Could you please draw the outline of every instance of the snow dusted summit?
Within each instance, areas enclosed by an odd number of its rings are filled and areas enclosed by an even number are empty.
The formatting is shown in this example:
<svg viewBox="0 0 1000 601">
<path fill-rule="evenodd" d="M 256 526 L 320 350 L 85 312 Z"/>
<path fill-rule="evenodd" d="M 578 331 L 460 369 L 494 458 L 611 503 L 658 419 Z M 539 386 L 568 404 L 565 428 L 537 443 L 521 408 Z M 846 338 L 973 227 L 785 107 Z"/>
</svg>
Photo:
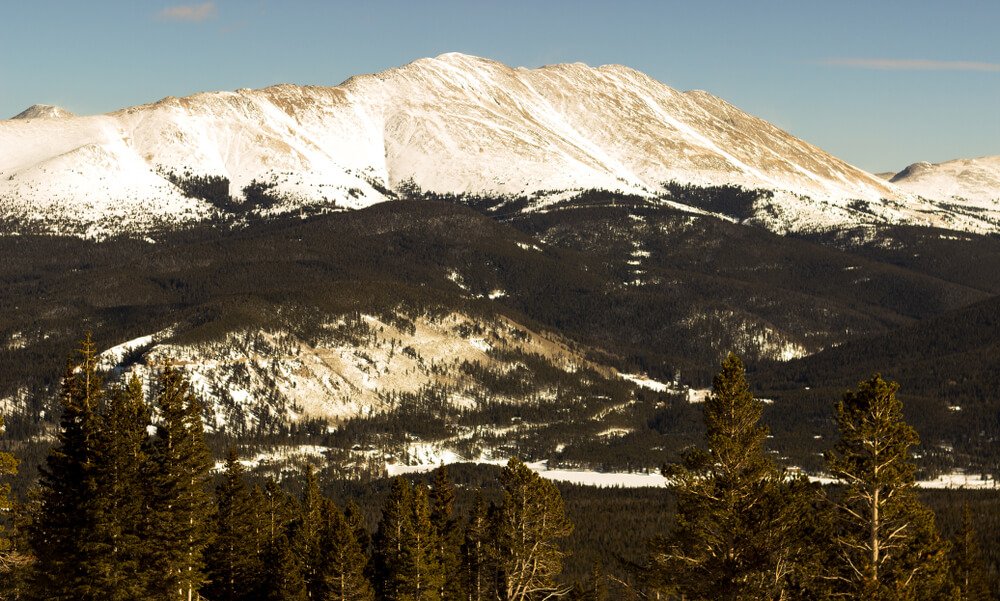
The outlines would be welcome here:
<svg viewBox="0 0 1000 601">
<path fill-rule="evenodd" d="M 266 182 L 283 201 L 266 210 L 271 213 L 360 208 L 389 199 L 403 183 L 431 192 L 535 196 L 598 188 L 664 198 L 664 181 L 705 185 L 732 184 L 775 192 L 763 222 L 777 231 L 856 224 L 860 221 L 925 223 L 960 229 L 989 230 L 990 222 L 913 194 L 852 166 L 703 91 L 679 92 L 631 68 L 615 65 L 593 68 L 580 63 L 531 68 L 511 68 L 495 61 L 452 53 L 378 73 L 354 77 L 335 87 L 279 85 L 259 90 L 203 93 L 125 109 L 105 115 L 77 117 L 55 107 L 33 107 L 13 120 L 0 121 L 0 220 L 37 229 L 101 235 L 195 222 L 215 217 L 220 209 L 201 199 L 186 196 L 166 175 L 170 173 L 226 177 L 234 200 L 251 181 Z"/>
</svg>

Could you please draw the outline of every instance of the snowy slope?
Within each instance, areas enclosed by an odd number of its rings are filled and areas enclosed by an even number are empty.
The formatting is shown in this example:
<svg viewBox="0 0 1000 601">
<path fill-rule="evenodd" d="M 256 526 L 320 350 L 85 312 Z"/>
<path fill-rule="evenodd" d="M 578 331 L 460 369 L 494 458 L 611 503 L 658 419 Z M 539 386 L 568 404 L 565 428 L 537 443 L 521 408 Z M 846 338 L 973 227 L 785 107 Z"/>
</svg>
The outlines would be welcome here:
<svg viewBox="0 0 1000 601">
<path fill-rule="evenodd" d="M 48 230 L 84 225 L 90 234 L 197 221 L 217 210 L 204 201 L 186 198 L 161 175 L 167 171 L 227 177 L 233 198 L 252 180 L 273 183 L 285 201 L 273 210 L 360 208 L 386 199 L 385 191 L 412 182 L 425 191 L 503 195 L 601 188 L 659 197 L 665 180 L 703 185 L 732 184 L 777 191 L 766 224 L 780 231 L 851 224 L 859 219 L 937 224 L 962 229 L 989 229 L 974 218 L 950 216 L 943 207 L 915 198 L 882 179 L 857 169 L 704 91 L 679 92 L 628 67 L 567 64 L 532 69 L 511 68 L 495 61 L 452 53 L 375 74 L 354 77 L 336 87 L 274 86 L 266 89 L 198 94 L 187 98 L 171 98 L 102 116 L 0 120 L 0 217 L 44 224 Z M 851 206 L 860 200 L 869 203 L 863 215 Z"/>
<path fill-rule="evenodd" d="M 418 317 L 407 328 L 367 315 L 342 319 L 324 325 L 325 334 L 310 343 L 287 331 L 233 331 L 217 340 L 195 344 L 178 344 L 165 341 L 174 333 L 169 329 L 118 344 L 99 355 L 104 369 L 128 369 L 146 381 L 152 365 L 171 363 L 185 371 L 199 395 L 211 406 L 211 427 L 250 428 L 267 418 L 290 424 L 308 418 L 336 422 L 391 409 L 394 395 L 415 394 L 430 387 L 448 388 L 448 401 L 462 407 L 473 406 L 486 395 L 494 401 L 522 402 L 526 400 L 490 394 L 460 366 L 465 362 L 508 369 L 512 368 L 492 352 L 537 354 L 555 368 L 571 373 L 583 366 L 595 367 L 611 379 L 612 370 L 594 365 L 560 341 L 507 320 L 478 321 L 463 314 L 455 313 L 434 318 Z M 139 355 L 135 364 L 121 364 L 130 353 Z"/>
<path fill-rule="evenodd" d="M 922 162 L 912 164 L 892 177 L 891 181 L 899 187 L 912 193 L 931 199 L 956 202 L 971 207 L 977 207 L 996 210 L 1000 205 L 1000 156 L 990 156 L 978 158 L 954 160 L 937 164 Z"/>
</svg>

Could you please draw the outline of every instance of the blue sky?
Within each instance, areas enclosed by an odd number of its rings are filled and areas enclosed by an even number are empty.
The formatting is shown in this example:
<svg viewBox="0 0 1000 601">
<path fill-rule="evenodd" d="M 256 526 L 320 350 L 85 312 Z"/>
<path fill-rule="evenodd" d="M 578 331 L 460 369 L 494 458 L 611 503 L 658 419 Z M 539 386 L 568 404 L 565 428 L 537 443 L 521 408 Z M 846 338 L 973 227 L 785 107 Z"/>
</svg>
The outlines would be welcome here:
<svg viewBox="0 0 1000 601">
<path fill-rule="evenodd" d="M 1000 154 L 1000 1 L 806 1 L 568 2 L 466 1 L 343 2 L 251 0 L 180 1 L 116 0 L 34 2 L 4 2 L 0 36 L 0 117 L 10 117 L 33 103 L 54 103 L 81 114 L 105 112 L 171 95 L 282 83 L 335 85 L 351 75 L 375 71 L 455 50 L 520 66 L 580 61 L 593 65 L 621 62 L 678 89 L 705 89 L 854 164 L 873 171 L 897 170 L 912 162 Z"/>
</svg>

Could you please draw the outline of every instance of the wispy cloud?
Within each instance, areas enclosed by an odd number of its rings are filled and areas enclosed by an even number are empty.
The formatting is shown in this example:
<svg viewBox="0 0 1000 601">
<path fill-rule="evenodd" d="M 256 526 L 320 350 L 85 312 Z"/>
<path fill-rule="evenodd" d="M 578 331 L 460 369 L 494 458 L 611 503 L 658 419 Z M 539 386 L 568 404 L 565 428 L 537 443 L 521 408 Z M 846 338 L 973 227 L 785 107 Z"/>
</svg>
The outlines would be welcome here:
<svg viewBox="0 0 1000 601">
<path fill-rule="evenodd" d="M 200 4 L 192 5 L 179 5 L 167 7 L 158 13 L 157 17 L 162 20 L 172 21 L 195 22 L 203 22 L 216 16 L 216 5 L 211 1 Z"/>
<path fill-rule="evenodd" d="M 1000 64 L 996 63 L 967 61 L 952 61 L 913 59 L 859 58 L 828 58 L 819 63 L 830 66 L 882 70 L 944 71 L 961 71 L 1000 72 Z"/>
</svg>

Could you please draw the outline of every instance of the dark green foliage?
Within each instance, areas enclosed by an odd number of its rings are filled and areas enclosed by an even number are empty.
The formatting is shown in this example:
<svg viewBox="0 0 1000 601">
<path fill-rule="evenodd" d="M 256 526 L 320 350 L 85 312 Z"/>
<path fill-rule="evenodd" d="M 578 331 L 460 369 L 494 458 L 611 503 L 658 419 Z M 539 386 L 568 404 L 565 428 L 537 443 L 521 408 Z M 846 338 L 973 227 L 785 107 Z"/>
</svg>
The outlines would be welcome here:
<svg viewBox="0 0 1000 601">
<path fill-rule="evenodd" d="M 677 516 L 673 533 L 654 549 L 648 580 L 655 586 L 693 600 L 734 600 L 779 599 L 786 596 L 802 553 L 798 518 L 807 505 L 808 489 L 804 483 L 791 487 L 783 482 L 782 474 L 766 454 L 764 445 L 768 430 L 759 423 L 764 406 L 750 391 L 742 362 L 733 354 L 724 361 L 713 383 L 713 393 L 705 402 L 706 441 L 707 451 L 696 449 L 688 451 L 682 464 L 669 466 L 663 473 L 674 481 L 677 497 Z"/>
<path fill-rule="evenodd" d="M 295 500 L 272 479 L 268 478 L 263 488 L 257 487 L 254 491 L 255 506 L 257 510 L 257 516 L 255 521 L 259 526 L 261 533 L 262 544 L 261 553 L 271 548 L 278 538 L 284 535 L 298 514 L 298 506 Z"/>
<path fill-rule="evenodd" d="M 97 371 L 96 348 L 89 336 L 81 343 L 76 362 L 70 362 L 64 375 L 60 396 L 62 412 L 56 445 L 52 449 L 41 472 L 39 505 L 31 527 L 29 539 L 36 561 L 31 595 L 37 599 L 83 600 L 104 598 L 111 566 L 109 560 L 111 515 L 98 491 L 101 484 L 102 436 L 98 411 L 103 398 L 102 381 Z"/>
<path fill-rule="evenodd" d="M 391 490 L 383 505 L 382 516 L 374 542 L 373 569 L 378 598 L 387 600 L 427 601 L 440 600 L 444 576 L 438 554 L 437 536 L 432 522 L 427 489 L 423 485 L 411 486 L 404 478 L 398 477 L 393 481 Z"/>
<path fill-rule="evenodd" d="M 209 583 L 205 590 L 205 596 L 216 601 L 239 601 L 253 599 L 261 587 L 260 578 L 264 568 L 261 559 L 266 533 L 260 522 L 259 508 L 255 503 L 263 499 L 256 498 L 246 482 L 243 468 L 235 450 L 231 450 L 227 459 L 223 482 L 216 487 L 213 540 L 206 552 L 206 571 Z"/>
<path fill-rule="evenodd" d="M 759 199 L 766 201 L 773 199 L 773 193 L 769 190 L 748 190 L 736 185 L 728 185 L 709 187 L 703 187 L 671 181 L 663 184 L 664 188 L 668 191 L 670 198 L 680 203 L 731 217 L 741 221 L 752 218 L 755 213 L 755 205 Z"/>
<path fill-rule="evenodd" d="M 179 371 L 164 369 L 154 387 L 158 404 L 157 435 L 148 437 L 149 416 L 138 379 L 105 394 L 85 343 L 83 366 L 67 370 L 64 404 L 77 410 L 75 423 L 92 426 L 62 431 L 60 440 L 70 440 L 72 432 L 95 431 L 89 472 L 94 484 L 77 502 L 90 522 L 73 523 L 71 535 L 84 538 L 81 571 L 95 576 L 62 598 L 136 599 L 202 597 L 214 599 L 302 598 L 367 600 L 374 597 L 366 571 L 367 523 L 375 506 L 367 488 L 385 491 L 386 482 L 325 482 L 351 498 L 346 515 L 322 494 L 316 473 L 307 473 L 298 505 L 271 480 L 251 490 L 233 454 L 219 483 L 208 560 L 212 582 L 201 590 L 178 576 L 201 578 L 198 565 L 178 569 L 164 559 L 196 559 L 208 534 L 190 528 L 183 537 L 165 537 L 157 528 L 192 527 L 198 522 L 192 489 L 176 486 L 178 501 L 163 506 L 165 475 L 188 473 L 188 481 L 206 483 L 208 459 L 201 430 L 201 409 Z M 497 469 L 461 467 L 437 470 L 432 476 L 415 476 L 416 487 L 401 478 L 392 481 L 375 544 L 374 577 L 383 598 L 437 600 L 454 594 L 463 599 L 525 599 L 569 593 L 573 599 L 632 598 L 644 593 L 629 570 L 637 545 L 665 524 L 664 491 L 601 491 L 563 485 L 571 503 L 567 509 L 559 489 L 514 459 L 492 481 Z M 715 395 L 705 404 L 708 451 L 692 452 L 672 474 L 691 475 L 715 497 L 706 502 L 681 485 L 678 524 L 723 524 L 696 541 L 714 544 L 719 531 L 731 540 L 750 542 L 756 559 L 728 564 L 732 571 L 716 582 L 708 598 L 822 598 L 827 592 L 855 596 L 836 564 L 851 532 L 850 518 L 861 514 L 857 485 L 829 492 L 830 505 L 805 481 L 775 482 L 784 476 L 762 453 L 767 430 L 758 424 L 762 406 L 749 391 L 740 361 L 730 356 L 715 382 Z M 906 504 L 880 512 L 886 523 L 902 515 L 911 521 L 892 532 L 882 547 L 895 555 L 877 570 L 884 582 L 863 583 L 860 594 L 873 599 L 983 598 L 989 589 L 995 549 L 978 550 L 968 509 L 960 528 L 951 493 L 927 493 L 947 518 L 945 531 L 957 533 L 950 563 L 931 514 L 917 501 L 908 451 L 917 438 L 903 421 L 894 386 L 874 378 L 846 396 L 838 407 L 838 424 L 845 433 L 829 458 L 831 470 L 852 483 L 888 448 L 904 460 L 878 472 L 886 497 Z M 774 571 L 781 587 L 763 593 L 745 592 L 752 580 L 739 573 L 767 562 L 779 562 Z M 977 502 L 984 532 L 997 532 L 995 493 L 955 493 Z M 657 590 L 685 592 L 688 599 L 703 598 L 685 579 L 660 570 L 647 583 Z M 718 498 L 744 509 L 742 518 L 757 523 L 757 533 L 748 533 L 739 520 L 718 519 Z M 446 539 L 462 540 L 460 561 L 448 569 Z M 47 523 L 41 502 L 30 531 L 35 542 L 46 539 L 40 525 Z M 561 574 L 567 546 L 575 551 L 570 574 Z M 69 581 L 31 590 L 41 599 Z M 464 534 L 455 518 L 471 508 Z M 479 492 L 503 499 L 491 508 Z M 172 580 L 177 588 L 164 595 L 162 582 Z M 573 537 L 569 512 L 581 527 Z M 52 451 L 85 448 L 77 442 Z M 870 441 L 890 443 L 876 452 Z M 188 551 L 170 554 L 171 543 Z M 828 590 L 824 583 L 831 574 L 836 584 Z M 89 399 L 99 401 L 88 417 Z M 746 507 L 732 500 L 753 499 Z M 572 592 L 563 583 L 577 581 Z"/>
<path fill-rule="evenodd" d="M 999 292 L 998 240 L 970 235 L 967 242 L 940 240 L 940 232 L 926 228 L 900 228 L 901 250 L 881 252 L 831 241 L 789 238 L 605 192 L 552 211 L 520 215 L 499 223 L 464 208 L 431 202 L 391 203 L 348 214 L 252 222 L 237 231 L 207 227 L 155 235 L 158 244 L 119 239 L 98 244 L 62 238 L 0 238 L 0 254 L 19 258 L 0 267 L 0 338 L 22 333 L 28 346 L 0 350 L 0 394 L 9 395 L 23 385 L 37 393 L 24 414 L 8 415 L 8 430 L 22 441 L 39 432 L 36 417 L 53 387 L 61 353 L 81 323 L 93 323 L 105 340 L 127 340 L 176 324 L 179 343 L 215 339 L 237 328 L 291 327 L 309 340 L 322 320 L 287 318 L 291 315 L 339 316 L 363 306 L 377 312 L 403 303 L 421 310 L 429 306 L 506 314 L 528 325 L 539 324 L 613 356 L 612 363 L 662 379 L 680 373 L 684 382 L 705 385 L 722 349 L 746 347 L 751 364 L 775 348 L 745 333 L 763 327 L 811 350 L 923 321 Z M 998 372 L 986 346 L 940 359 L 925 345 L 921 365 L 905 373 L 913 413 L 928 448 L 950 443 L 961 466 L 997 452 L 991 442 L 1000 430 L 989 386 Z M 823 396 L 800 403 L 798 371 L 779 380 L 754 376 L 777 402 L 767 416 L 775 437 L 774 448 L 797 464 L 816 470 L 823 443 L 812 436 L 832 434 Z M 568 445 L 566 461 L 655 468 L 676 446 L 661 454 L 648 427 L 603 452 L 593 439 Z M 283 430 L 279 420 L 262 412 L 251 431 L 230 433 L 251 442 Z M 549 430 L 513 452 L 535 459 L 548 456 L 554 445 L 540 442 L 566 433 Z M 34 477 L 34 458 L 27 455 L 16 484 L 21 492 Z M 678 431 L 698 426 L 688 411 L 669 421 Z M 457 269 L 471 288 L 465 293 L 444 276 Z M 472 297 L 503 288 L 509 295 L 493 302 Z M 651 254 L 632 267 L 633 241 Z M 903 251 L 910 243 L 919 244 L 920 260 Z M 923 462 L 940 464 L 940 452 L 926 453 Z M 940 340 L 963 335 L 942 326 Z M 952 398 L 964 407 L 962 412 L 947 411 Z M 865 370 L 878 366 L 878 357 L 867 357 Z M 500 386 L 520 385 L 520 375 Z M 634 286 L 637 268 L 646 272 Z M 854 347 L 845 360 L 862 354 Z M 234 440 L 219 440 L 218 450 Z"/>
<path fill-rule="evenodd" d="M 286 535 L 282 534 L 270 545 L 265 557 L 266 570 L 261 598 L 267 601 L 305 601 L 309 599 L 302 571 L 302 565 Z"/>
<path fill-rule="evenodd" d="M 133 375 L 124 386 L 115 388 L 107 398 L 102 413 L 102 456 L 99 471 L 99 492 L 108 520 L 105 528 L 112 541 L 108 546 L 108 586 L 105 599 L 127 601 L 142 598 L 147 585 L 145 567 L 142 562 L 145 545 L 143 534 L 146 507 L 147 473 L 147 460 L 144 447 L 147 438 L 150 419 L 141 382 Z"/>
<path fill-rule="evenodd" d="M 411 536 L 414 492 L 412 487 L 407 480 L 398 477 L 393 480 L 391 489 L 382 506 L 382 516 L 373 541 L 373 578 L 378 598 L 387 601 L 403 600 L 406 583 L 402 568 L 404 561 L 404 548 Z"/>
<path fill-rule="evenodd" d="M 256 209 L 266 210 L 272 208 L 280 203 L 283 199 L 275 192 L 276 182 L 269 182 L 259 181 L 255 179 L 242 189 L 245 201 L 244 211 Z"/>
<path fill-rule="evenodd" d="M 16 505 L 11 493 L 9 478 L 17 472 L 19 462 L 12 453 L 0 451 L 0 515 L 0 566 L 0 598 L 5 599 L 21 598 L 25 587 L 25 578 L 29 572 L 28 565 L 31 557 L 26 553 L 25 545 L 16 520 L 21 508 Z M 0 415 L 0 435 L 4 434 L 4 418 Z"/>
<path fill-rule="evenodd" d="M 882 599 L 936 599 L 948 592 L 948 545 L 939 538 L 932 512 L 920 503 L 915 493 L 914 465 L 909 450 L 919 442 L 916 432 L 903 419 L 902 404 L 895 395 L 899 385 L 875 375 L 844 395 L 836 408 L 840 439 L 827 456 L 828 470 L 847 485 L 842 495 L 833 501 L 836 533 L 831 541 L 832 555 L 829 576 L 834 582 L 834 592 L 849 598 Z"/>
<path fill-rule="evenodd" d="M 328 499 L 323 499 L 323 523 L 318 572 L 318 593 L 314 598 L 326 601 L 370 601 L 374 599 L 374 592 L 366 574 L 367 560 L 365 553 L 358 541 L 355 528 L 357 524 L 348 519 L 336 504 Z"/>
<path fill-rule="evenodd" d="M 324 500 L 319 488 L 318 478 L 311 465 L 306 468 L 304 493 L 300 505 L 298 517 L 291 525 L 291 542 L 301 565 L 302 575 L 310 598 L 319 598 L 322 585 L 320 577 L 320 565 L 322 561 L 322 549 L 324 533 Z"/>
<path fill-rule="evenodd" d="M 202 405 L 192 392 L 189 384 L 177 369 L 167 366 L 158 375 L 155 402 L 159 418 L 154 436 L 148 441 L 147 452 L 150 461 L 149 500 L 145 533 L 150 571 L 149 591 L 159 599 L 185 599 L 197 592 L 205 581 L 203 554 L 211 538 L 210 515 L 212 504 L 207 485 L 211 459 L 203 436 Z"/>
<path fill-rule="evenodd" d="M 430 518 L 433 528 L 437 546 L 436 553 L 443 577 L 439 595 L 443 601 L 459 601 L 466 598 L 462 585 L 460 555 L 463 533 L 455 512 L 455 504 L 456 492 L 446 466 L 443 465 L 434 470 L 430 491 Z"/>
<path fill-rule="evenodd" d="M 232 210 L 236 208 L 232 198 L 230 197 L 229 190 L 230 181 L 225 176 L 205 175 L 197 175 L 187 171 L 181 174 L 172 171 L 160 172 L 172 183 L 179 188 L 184 195 L 190 198 L 197 198 L 208 202 L 220 210 Z"/>
<path fill-rule="evenodd" d="M 11 486 L 6 480 L 11 476 L 17 473 L 18 461 L 11 453 L 0 452 L 0 511 L 5 517 L 0 523 L 0 578 L 2 578 L 6 567 L 9 563 L 6 558 L 10 557 L 13 552 L 13 542 L 11 538 L 11 529 L 6 516 L 10 514 L 14 507 L 10 494 Z M 4 432 L 4 419 L 0 415 L 0 435 Z"/>
<path fill-rule="evenodd" d="M 346 502 L 344 509 L 345 518 L 350 526 L 361 551 L 367 556 L 371 550 L 371 535 L 368 531 L 366 517 L 362 509 L 354 499 L 351 499 Z"/>
<path fill-rule="evenodd" d="M 989 584 L 981 549 L 978 534 L 974 523 L 975 519 L 970 504 L 964 503 L 962 510 L 962 527 L 952 540 L 952 564 L 954 568 L 953 577 L 955 585 L 958 589 L 958 601 L 987 601 L 992 598 L 989 589 Z"/>
<path fill-rule="evenodd" d="M 582 597 L 586 601 L 609 601 L 608 588 L 606 578 L 600 563 L 595 563 L 587 582 L 587 586 Z"/>
<path fill-rule="evenodd" d="M 464 540 L 461 549 L 461 581 L 468 601 L 485 601 L 492 599 L 496 584 L 495 566 L 496 555 L 491 534 L 491 518 L 486 500 L 480 492 L 476 496 L 465 527 Z"/>
<path fill-rule="evenodd" d="M 431 520 L 431 512 L 428 489 L 422 485 L 416 485 L 413 490 L 409 530 L 402 546 L 398 578 L 400 582 L 399 593 L 401 599 L 420 601 L 439 601 L 444 587 L 444 574 L 439 553 L 440 547 L 434 525 Z"/>
<path fill-rule="evenodd" d="M 492 535 L 495 541 L 499 597 L 508 601 L 527 601 L 552 595 L 559 596 L 568 591 L 558 584 L 557 578 L 561 572 L 565 552 L 560 546 L 560 540 L 570 535 L 574 525 L 566 518 L 563 501 L 555 485 L 543 479 L 519 460 L 512 458 L 501 472 L 499 480 L 503 492 L 502 503 L 493 516 Z"/>
</svg>

